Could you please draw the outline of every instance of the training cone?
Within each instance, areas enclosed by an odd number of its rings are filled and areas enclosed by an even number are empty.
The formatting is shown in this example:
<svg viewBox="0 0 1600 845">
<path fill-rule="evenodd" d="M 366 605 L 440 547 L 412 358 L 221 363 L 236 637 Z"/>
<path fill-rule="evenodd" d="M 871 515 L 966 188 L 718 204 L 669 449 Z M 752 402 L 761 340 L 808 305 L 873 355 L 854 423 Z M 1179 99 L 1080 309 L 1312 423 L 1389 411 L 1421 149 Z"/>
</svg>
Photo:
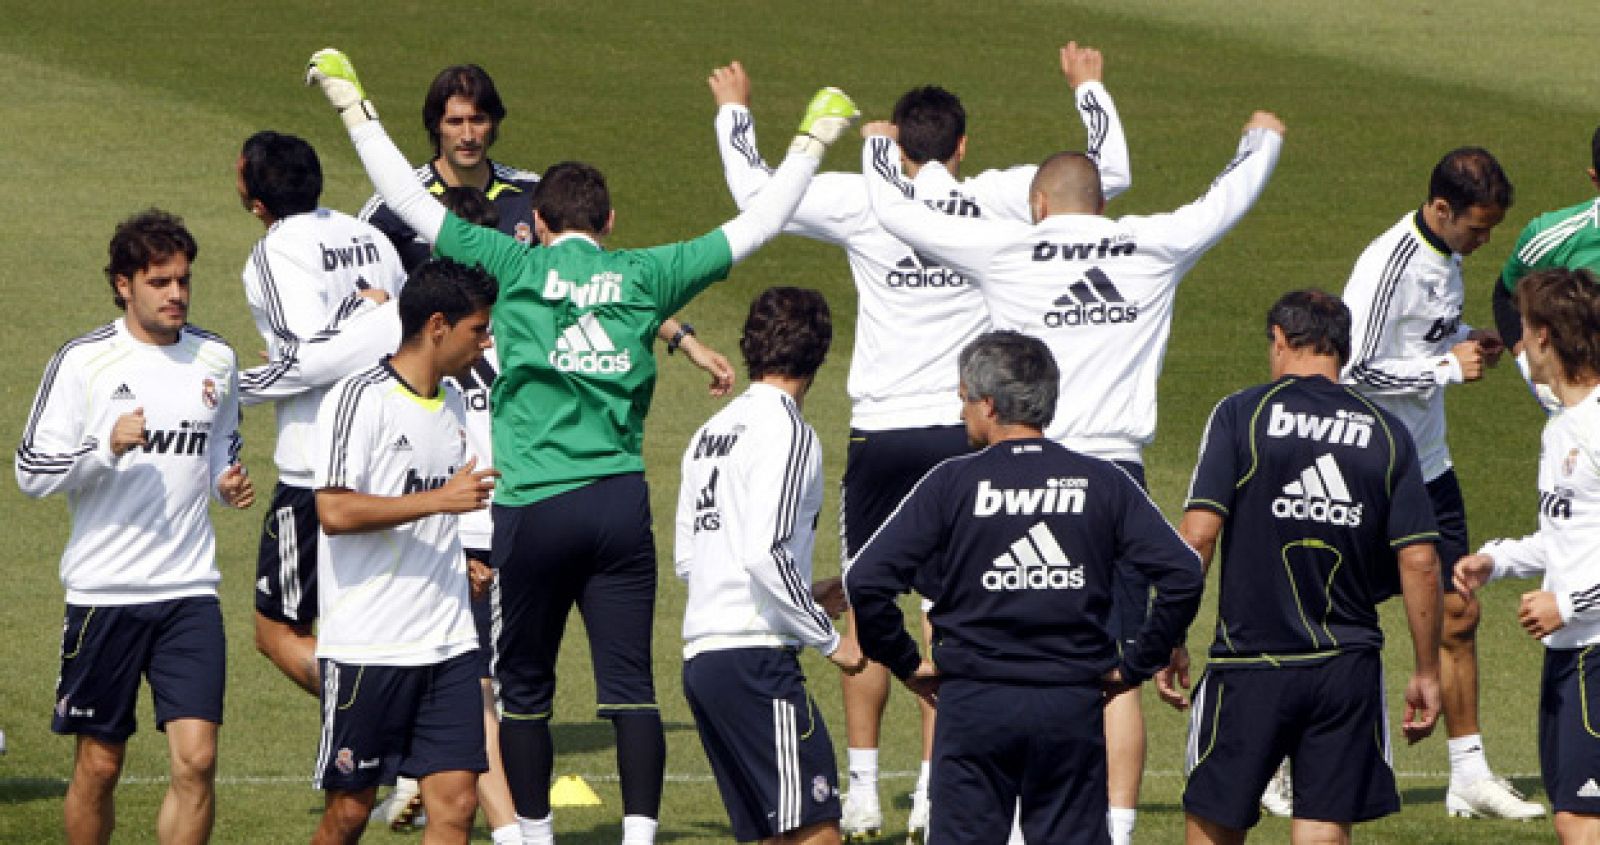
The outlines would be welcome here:
<svg viewBox="0 0 1600 845">
<path fill-rule="evenodd" d="M 555 807 L 576 807 L 599 806 L 603 803 L 600 798 L 581 776 L 575 775 L 560 776 L 553 784 L 550 793 L 550 806 Z"/>
</svg>

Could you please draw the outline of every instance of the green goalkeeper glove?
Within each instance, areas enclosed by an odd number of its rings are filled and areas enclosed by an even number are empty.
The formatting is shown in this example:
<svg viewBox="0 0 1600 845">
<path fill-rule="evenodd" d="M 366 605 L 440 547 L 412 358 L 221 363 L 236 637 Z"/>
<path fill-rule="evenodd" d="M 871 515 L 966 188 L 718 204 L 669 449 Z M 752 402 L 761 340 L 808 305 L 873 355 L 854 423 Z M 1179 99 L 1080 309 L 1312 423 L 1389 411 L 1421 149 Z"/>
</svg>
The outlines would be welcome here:
<svg viewBox="0 0 1600 845">
<path fill-rule="evenodd" d="M 828 146 L 837 140 L 860 116 L 859 110 L 848 95 L 836 88 L 827 87 L 818 91 L 810 103 L 799 127 L 799 132 L 791 144 L 790 153 L 801 152 L 820 159 Z"/>
<path fill-rule="evenodd" d="M 325 48 L 314 53 L 309 60 L 305 76 L 305 84 L 319 86 L 330 103 L 337 110 L 349 130 L 368 121 L 377 119 L 376 109 L 366 97 L 352 64 L 346 55 L 334 48 Z"/>
</svg>

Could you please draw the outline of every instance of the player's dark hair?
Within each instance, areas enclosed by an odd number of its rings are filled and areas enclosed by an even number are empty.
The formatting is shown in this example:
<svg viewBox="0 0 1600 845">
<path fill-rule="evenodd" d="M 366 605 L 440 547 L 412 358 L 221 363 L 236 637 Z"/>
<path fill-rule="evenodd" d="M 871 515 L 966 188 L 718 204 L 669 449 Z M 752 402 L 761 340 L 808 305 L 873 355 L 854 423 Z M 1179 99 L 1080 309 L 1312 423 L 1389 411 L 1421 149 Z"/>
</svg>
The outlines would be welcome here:
<svg viewBox="0 0 1600 845">
<path fill-rule="evenodd" d="M 118 308 L 126 310 L 126 300 L 117 292 L 116 281 L 119 276 L 132 280 L 137 272 L 182 252 L 191 263 L 196 258 L 198 251 L 197 243 L 180 218 L 155 208 L 150 208 L 119 222 L 108 247 L 109 261 L 104 271 L 112 290 L 114 301 Z"/>
<path fill-rule="evenodd" d="M 1336 356 L 1341 367 L 1349 360 L 1351 348 L 1350 336 L 1352 319 L 1349 309 L 1340 298 L 1318 289 L 1303 289 L 1288 292 L 1280 297 L 1269 310 L 1267 317 L 1267 336 L 1271 340 L 1273 326 L 1281 330 L 1289 347 L 1294 350 L 1306 350 L 1318 355 Z"/>
<path fill-rule="evenodd" d="M 440 197 L 441 203 L 449 210 L 468 223 L 492 229 L 497 228 L 500 220 L 498 209 L 480 188 L 469 186 L 454 186 L 445 188 Z"/>
<path fill-rule="evenodd" d="M 1058 366 L 1048 347 L 1039 339 L 1010 330 L 997 330 L 983 334 L 962 350 L 958 359 L 961 384 L 966 401 L 992 400 L 999 422 L 1008 425 L 1025 425 L 1044 430 L 1054 417 L 1058 398 L 1060 376 Z"/>
<path fill-rule="evenodd" d="M 1597 173 L 1600 173 L 1600 127 L 1597 127 L 1591 138 L 1591 164 Z"/>
<path fill-rule="evenodd" d="M 1600 281 L 1587 269 L 1554 268 L 1530 273 L 1518 281 L 1516 292 L 1517 303 L 1523 319 L 1533 329 L 1548 329 L 1553 350 L 1565 374 L 1570 378 L 1582 375 L 1600 376 Z M 1524 334 L 1524 344 L 1530 338 Z"/>
<path fill-rule="evenodd" d="M 831 312 L 823 295 L 815 290 L 790 287 L 773 287 L 762 292 L 751 304 L 739 343 L 750 379 L 754 381 L 768 375 L 804 378 L 812 376 L 821 366 L 831 344 L 832 335 Z"/>
<path fill-rule="evenodd" d="M 951 92 L 936 86 L 925 86 L 906 91 L 895 104 L 891 119 L 897 128 L 899 145 L 908 159 L 920 165 L 930 161 L 946 162 L 956 154 L 961 139 L 966 133 L 966 114 L 959 98 Z"/>
<path fill-rule="evenodd" d="M 429 135 L 435 157 L 439 156 L 441 140 L 439 126 L 451 96 L 462 96 L 471 101 L 475 107 L 491 118 L 491 129 L 485 141 L 486 149 L 495 142 L 500 124 L 506 115 L 506 110 L 492 79 L 483 68 L 475 64 L 464 64 L 447 67 L 438 74 L 431 83 L 423 104 L 422 117 L 425 128 Z"/>
<path fill-rule="evenodd" d="M 402 343 L 410 341 L 425 327 L 429 318 L 436 313 L 443 314 L 446 323 L 453 326 L 463 318 L 493 306 L 499 293 L 496 279 L 480 266 L 467 266 L 446 258 L 433 258 L 421 264 L 411 272 L 401 291 L 398 306 L 402 330 Z"/>
<path fill-rule="evenodd" d="M 309 143 L 296 136 L 266 130 L 256 133 L 246 140 L 241 151 L 241 173 L 247 197 L 261 202 L 274 219 L 316 210 L 323 187 L 323 175 L 318 156 Z"/>
<path fill-rule="evenodd" d="M 533 208 L 551 233 L 574 231 L 599 234 L 606 228 L 612 209 L 605 177 L 596 167 L 579 162 L 565 161 L 554 165 L 545 171 L 533 199 Z"/>
<path fill-rule="evenodd" d="M 1504 210 L 1511 208 L 1514 198 L 1513 187 L 1504 171 L 1491 153 L 1481 147 L 1462 147 L 1448 153 L 1437 163 L 1430 176 L 1429 199 L 1444 199 L 1453 213 L 1458 214 L 1473 206 L 1495 207 Z"/>
</svg>

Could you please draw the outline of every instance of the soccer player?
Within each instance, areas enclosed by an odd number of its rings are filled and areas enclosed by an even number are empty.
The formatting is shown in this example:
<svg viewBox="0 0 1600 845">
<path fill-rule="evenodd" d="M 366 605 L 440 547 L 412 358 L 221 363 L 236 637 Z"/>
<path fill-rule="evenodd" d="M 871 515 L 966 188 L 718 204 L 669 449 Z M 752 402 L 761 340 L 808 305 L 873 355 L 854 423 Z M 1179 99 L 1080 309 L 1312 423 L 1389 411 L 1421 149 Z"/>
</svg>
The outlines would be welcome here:
<svg viewBox="0 0 1600 845">
<path fill-rule="evenodd" d="M 1513 201 L 1512 185 L 1494 157 L 1482 148 L 1464 147 L 1445 154 L 1432 171 L 1426 203 L 1406 214 L 1368 246 L 1357 261 L 1342 296 L 1351 311 L 1353 348 L 1341 378 L 1401 420 L 1413 438 L 1440 534 L 1438 552 L 1445 575 L 1441 675 L 1451 774 L 1445 808 L 1452 815 L 1527 819 L 1543 815 L 1543 807 L 1520 796 L 1508 782 L 1493 775 L 1485 756 L 1478 718 L 1478 672 L 1475 636 L 1481 610 L 1477 602 L 1452 590 L 1448 575 L 1457 559 L 1469 552 L 1464 504 L 1446 440 L 1444 387 L 1481 379 L 1485 366 L 1495 366 L 1504 347 L 1494 330 L 1476 330 L 1461 321 L 1464 298 L 1461 261 L 1484 244 Z"/>
<path fill-rule="evenodd" d="M 468 451 L 461 395 L 441 382 L 445 375 L 468 369 L 491 343 L 487 326 L 497 287 L 485 271 L 443 260 L 422 264 L 410 277 L 399 302 L 403 338 L 397 351 L 374 367 L 343 379 L 326 394 L 316 420 L 315 495 L 320 526 L 319 572 L 321 617 L 317 649 L 322 679 L 323 722 L 314 785 L 326 791 L 326 808 L 313 842 L 356 842 L 367 824 L 378 784 L 401 774 L 418 779 L 429 819 L 425 838 L 431 842 L 467 842 L 476 808 L 476 777 L 486 766 L 476 635 L 469 607 L 468 578 L 455 515 L 487 507 L 494 470 L 479 470 Z"/>
<path fill-rule="evenodd" d="M 871 211 L 865 181 L 859 173 L 823 173 L 815 177 L 785 231 L 843 247 L 858 292 L 855 342 L 847 388 L 852 404 L 850 440 L 841 487 L 842 557 L 847 563 L 923 474 L 939 461 L 969 450 L 955 393 L 958 351 L 990 326 L 980 292 L 963 277 L 887 233 Z M 930 85 L 905 92 L 894 107 L 894 118 L 902 143 L 903 164 L 915 192 L 946 214 L 1028 220 L 1027 189 L 1036 168 L 1031 166 L 989 171 L 958 182 L 959 167 L 966 154 L 966 113 L 958 97 Z M 847 838 L 868 838 L 881 832 L 882 816 L 877 788 L 879 733 L 890 686 L 888 672 L 873 663 L 862 674 L 843 676 L 850 785 L 844 802 L 843 831 Z M 1115 106 L 1102 83 L 1103 60 L 1099 51 L 1070 42 L 1060 50 L 1060 65 L 1089 138 L 1087 147 L 1100 169 L 1109 197 L 1129 187 L 1128 150 Z M 773 175 L 758 149 L 750 106 L 750 79 L 736 61 L 715 71 L 709 81 L 717 103 L 716 135 L 730 191 L 741 208 L 749 206 Z M 1116 734 L 1112 734 L 1112 806 L 1133 812 L 1143 755 L 1142 730 L 1135 730 L 1127 773 L 1117 768 Z M 913 795 L 910 832 L 919 837 L 927 826 L 926 792 L 933 709 L 924 706 L 924 759 Z M 1130 705 L 1137 726 L 1137 697 L 1126 696 L 1112 710 Z"/>
<path fill-rule="evenodd" d="M 171 777 L 155 829 L 162 843 L 207 842 L 214 819 L 217 736 L 223 713 L 226 649 L 208 497 L 241 509 L 253 504 L 254 487 L 237 459 L 240 448 L 236 355 L 221 338 L 187 323 L 196 242 L 180 219 L 153 208 L 120 222 L 110 242 L 106 275 L 122 317 L 68 342 L 50 359 L 14 459 L 18 485 L 33 498 L 64 492 L 69 500 L 73 528 L 59 565 L 66 603 L 53 732 L 77 735 L 73 772 L 63 803 L 66 842 L 109 843 L 115 822 L 114 795 L 134 723 L 141 672 L 150 680 L 157 728 L 167 734 Z"/>
<path fill-rule="evenodd" d="M 1533 378 L 1553 389 L 1564 409 L 1547 421 L 1540 446 L 1538 531 L 1524 538 L 1493 541 L 1456 563 L 1455 587 L 1465 595 L 1495 578 L 1543 576 L 1541 588 L 1522 595 L 1517 618 L 1523 630 L 1546 645 L 1539 714 L 1539 747 L 1543 785 L 1555 809 L 1554 827 L 1563 843 L 1600 842 L 1600 787 L 1595 780 L 1600 754 L 1589 703 L 1600 690 L 1592 664 L 1586 669 L 1585 658 L 1600 640 L 1600 613 L 1596 613 L 1596 596 L 1600 596 L 1600 574 L 1594 566 L 1600 543 L 1600 457 L 1592 436 L 1600 422 L 1600 288 L 1590 271 L 1555 268 L 1535 271 L 1520 279 L 1516 292 L 1523 344 Z"/>
<path fill-rule="evenodd" d="M 1103 843 L 1108 839 L 1103 704 L 1106 695 L 1140 683 L 1163 666 L 1193 619 L 1203 584 L 1199 562 L 1129 474 L 1108 462 L 1074 452 L 1043 435 L 1058 407 L 1059 371 L 1045 343 L 1011 330 L 980 335 L 959 357 L 960 391 L 968 437 L 982 451 L 945 460 L 926 475 L 855 558 L 844 577 L 865 652 L 926 699 L 937 697 L 929 842 L 1006 843 L 1018 799 L 1022 832 L 1029 842 Z M 1147 620 L 1121 651 L 1109 628 L 1116 568 L 1137 568 L 1156 588 Z M 895 597 L 913 588 L 934 602 L 929 614 L 936 635 L 930 660 L 919 656 L 915 641 L 905 631 Z"/>
<path fill-rule="evenodd" d="M 237 188 L 243 207 L 268 230 L 255 246 L 241 276 L 252 317 L 274 364 L 250 371 L 241 383 L 246 403 L 275 399 L 277 438 L 274 456 L 279 476 L 262 530 L 257 563 L 255 633 L 256 647 L 286 675 L 313 696 L 319 691 L 313 629 L 318 607 L 316 576 L 317 522 L 311 483 L 313 432 L 317 410 L 329 382 L 316 386 L 278 383 L 300 346 L 359 303 L 348 298 L 365 289 L 395 296 L 404 280 L 404 271 L 392 246 L 378 230 L 349 216 L 318 206 L 323 184 L 320 161 L 310 144 L 295 136 L 264 130 L 246 140 L 236 164 Z"/>
<path fill-rule="evenodd" d="M 1286 754 L 1294 775 L 1294 842 L 1349 842 L 1351 825 L 1399 811 L 1390 759 L 1381 659 L 1383 637 L 1375 605 L 1394 591 L 1397 565 L 1415 657 L 1415 669 L 1406 689 L 1405 735 L 1414 743 L 1431 733 L 1439 711 L 1438 648 L 1440 604 L 1433 514 L 1425 495 L 1415 449 L 1401 421 L 1337 379 L 1350 353 L 1351 315 L 1340 300 L 1318 290 L 1285 293 L 1267 317 L 1272 382 L 1235 393 L 1219 402 L 1208 421 L 1179 531 L 1209 569 L 1219 534 L 1222 538 L 1219 609 L 1215 641 L 1191 711 L 1184 804 L 1190 843 L 1240 843 L 1259 818 L 1258 796 Z M 1179 707 L 1188 706 L 1177 686 L 1188 686 L 1188 655 L 1180 648 L 1156 680 L 1162 696 Z"/>
<path fill-rule="evenodd" d="M 655 370 L 648 343 L 661 321 L 779 232 L 801 196 L 824 151 L 855 118 L 855 107 L 842 93 L 825 88 L 814 100 L 765 198 L 731 221 L 694 240 L 644 250 L 607 251 L 599 245 L 614 220 L 603 176 L 591 166 L 569 161 L 546 171 L 534 204 L 540 246 L 531 248 L 450 215 L 418 184 L 377 120 L 345 55 L 328 49 L 313 56 L 306 81 L 319 86 L 342 118 L 377 190 L 404 221 L 448 258 L 480 264 L 502 281 L 493 323 L 504 354 L 492 393 L 493 451 L 502 479 L 495 492 L 493 554 L 503 618 L 496 648 L 502 753 L 525 841 L 541 844 L 553 840 L 548 794 L 553 757 L 549 723 L 553 701 L 555 661 L 569 609 L 577 603 L 589 634 L 601 715 L 612 720 L 617 739 L 625 843 L 653 842 L 666 757 L 664 734 L 654 697 L 650 645 L 656 581 L 655 553 L 641 453 L 644 419 L 653 390 Z"/>
<path fill-rule="evenodd" d="M 829 307 L 819 292 L 794 288 L 771 288 L 752 302 L 740 342 L 751 386 L 698 429 L 684 453 L 676 522 L 675 571 L 689 586 L 684 618 L 684 690 L 738 841 L 840 843 L 838 777 L 828 730 L 806 688 L 796 651 L 813 647 L 846 672 L 860 671 L 865 661 L 855 643 L 841 638 L 810 593 L 811 555 L 822 498 L 822 455 L 816 434 L 801 416 L 801 406 L 832 340 Z"/>
</svg>

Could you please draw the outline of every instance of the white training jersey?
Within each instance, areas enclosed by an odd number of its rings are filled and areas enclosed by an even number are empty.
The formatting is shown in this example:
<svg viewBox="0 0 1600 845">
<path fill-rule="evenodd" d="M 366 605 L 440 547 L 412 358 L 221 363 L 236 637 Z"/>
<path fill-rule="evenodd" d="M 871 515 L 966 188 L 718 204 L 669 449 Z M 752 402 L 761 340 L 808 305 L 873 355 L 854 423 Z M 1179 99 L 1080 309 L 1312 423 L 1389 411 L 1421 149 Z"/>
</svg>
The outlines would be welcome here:
<svg viewBox="0 0 1600 845">
<path fill-rule="evenodd" d="M 456 515 L 436 514 L 384 530 L 333 535 L 319 533 L 318 583 L 321 614 L 316 656 L 356 664 L 412 666 L 435 664 L 477 648 L 477 637 L 469 609 L 468 583 Z M 340 488 L 375 496 L 397 497 L 439 488 L 464 464 L 468 456 L 462 399 L 454 389 L 443 384 L 432 399 L 415 394 L 386 362 L 343 379 L 326 394 L 317 421 L 316 489 Z"/>
<path fill-rule="evenodd" d="M 298 346 L 355 308 L 349 296 L 364 288 L 381 289 L 396 298 L 406 276 L 392 243 L 376 228 L 340 212 L 323 208 L 275 221 L 253 249 L 242 273 L 245 296 L 271 361 L 277 362 L 294 355 Z M 277 440 L 274 457 L 282 484 L 308 488 L 312 482 L 313 427 L 325 388 L 313 388 L 294 395 L 276 398 Z M 244 383 L 254 395 L 258 385 L 252 380 Z"/>
<path fill-rule="evenodd" d="M 453 385 L 462 397 L 465 409 L 466 433 L 469 453 L 477 457 L 476 471 L 492 468 L 491 406 L 490 391 L 499 370 L 498 353 L 491 346 L 462 378 L 445 378 L 446 383 Z M 461 514 L 459 518 L 459 532 L 464 549 L 487 551 L 492 548 L 493 527 L 492 508 L 488 507 L 481 510 Z"/>
<path fill-rule="evenodd" d="M 1449 350 L 1472 331 L 1462 320 L 1464 292 L 1460 257 L 1424 225 L 1418 212 L 1409 212 L 1367 247 L 1356 263 L 1342 296 L 1352 315 L 1351 354 L 1341 378 L 1403 421 L 1415 441 L 1425 481 L 1432 481 L 1452 467 L 1447 443 L 1443 386 L 1463 381 L 1460 367 Z"/>
<path fill-rule="evenodd" d="M 852 427 L 866 431 L 961 424 L 956 359 L 961 350 L 991 325 L 982 298 L 966 278 L 924 251 L 914 249 L 885 230 L 871 211 L 865 180 L 857 173 L 826 173 L 815 176 L 784 232 L 843 246 L 858 294 L 855 344 L 846 388 L 852 403 Z M 1036 167 L 1032 165 L 989 171 L 959 182 L 940 162 L 928 162 L 911 181 L 917 197 L 933 201 L 933 207 L 951 216 L 1030 221 L 1028 194 Z M 1114 103 L 1100 82 L 1080 84 L 1074 100 L 1088 134 L 1086 149 L 1099 165 L 1108 198 L 1124 191 L 1130 183 L 1127 146 Z M 773 173 L 758 151 L 751 112 L 742 105 L 725 105 L 716 116 L 716 133 L 729 189 L 741 209 L 751 204 Z"/>
<path fill-rule="evenodd" d="M 23 492 L 34 498 L 65 491 L 72 516 L 72 530 L 59 566 L 68 604 L 95 606 L 136 604 L 215 594 L 220 580 L 207 504 L 223 474 L 239 455 L 237 378 L 235 353 L 219 336 L 185 325 L 174 345 L 150 345 L 132 337 L 121 318 L 64 344 L 47 366 L 16 454 L 16 477 Z M 146 445 L 113 456 L 110 434 L 118 418 L 142 408 L 146 422 Z"/>
<path fill-rule="evenodd" d="M 1185 274 L 1252 206 L 1275 166 L 1283 138 L 1271 130 L 1257 129 L 1243 134 L 1236 154 L 1202 198 L 1168 214 L 1112 218 L 1088 214 L 1056 214 L 1037 223 L 952 217 L 927 207 L 903 181 L 897 144 L 885 137 L 869 138 L 862 151 L 874 210 L 888 231 L 976 283 L 981 290 L 995 328 L 1016 330 L 1043 340 L 1050 348 L 1061 371 L 1060 400 L 1046 435 L 1071 449 L 1107 460 L 1141 461 L 1141 450 L 1154 436 L 1157 411 L 1156 388 L 1170 328 L 1177 286 Z"/>
<path fill-rule="evenodd" d="M 755 383 L 710 419 L 694 435 L 684 453 L 676 518 L 675 569 L 689 587 L 683 626 L 685 659 L 710 650 L 755 647 L 813 647 L 827 655 L 838 646 L 838 634 L 811 594 L 812 556 L 817 520 L 823 498 L 822 459 L 818 439 L 789 393 L 770 385 Z"/>
<path fill-rule="evenodd" d="M 1494 578 L 1543 575 L 1542 589 L 1555 594 L 1564 626 L 1542 640 L 1550 648 L 1575 649 L 1600 643 L 1600 569 L 1594 565 L 1600 558 L 1600 387 L 1572 407 L 1558 412 L 1548 420 L 1542 434 L 1539 476 L 1539 530 L 1525 538 L 1490 541 L 1479 551 L 1494 558 Z"/>
</svg>

